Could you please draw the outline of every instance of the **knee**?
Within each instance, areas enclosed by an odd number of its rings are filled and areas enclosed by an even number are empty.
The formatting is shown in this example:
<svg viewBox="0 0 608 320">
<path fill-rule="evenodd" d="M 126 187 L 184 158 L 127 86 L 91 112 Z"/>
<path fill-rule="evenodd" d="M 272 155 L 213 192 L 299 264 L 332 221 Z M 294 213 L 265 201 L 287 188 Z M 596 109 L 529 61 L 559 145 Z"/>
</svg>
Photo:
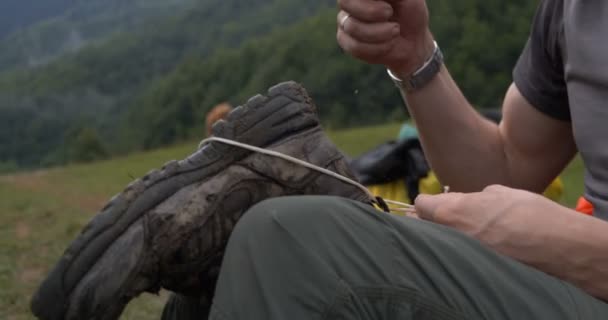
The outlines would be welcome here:
<svg viewBox="0 0 608 320">
<path fill-rule="evenodd" d="M 314 205 L 315 202 L 306 201 L 302 201 L 301 197 L 282 197 L 265 200 L 251 207 L 238 222 L 233 232 L 231 237 L 234 238 L 245 236 L 250 237 L 259 234 L 266 234 L 276 232 L 276 221 L 281 217 L 288 215 L 296 219 L 304 219 L 309 212 L 308 208 Z"/>
<path fill-rule="evenodd" d="M 238 222 L 230 238 L 230 243 L 246 243 L 268 241 L 280 241 L 281 237 L 285 237 L 285 232 L 284 227 L 297 226 L 298 229 L 304 230 L 315 225 L 327 223 L 327 221 L 331 216 L 328 211 L 339 211 L 332 208 L 340 201 L 330 197 L 300 196 L 296 197 L 285 197 L 269 199 L 259 203 L 249 209 Z"/>
<path fill-rule="evenodd" d="M 265 200 L 253 206 L 247 210 L 237 223 L 230 239 L 241 238 L 245 236 L 250 237 L 260 233 L 266 233 L 273 229 L 274 217 L 278 212 L 284 212 L 284 199 L 280 198 L 272 198 L 274 199 Z"/>
<path fill-rule="evenodd" d="M 261 250 L 262 252 L 275 243 L 280 243 L 282 235 L 280 226 L 276 220 L 278 215 L 285 214 L 289 205 L 288 200 L 281 198 L 262 201 L 248 209 L 237 223 L 229 238 L 226 250 L 226 257 L 238 257 L 245 261 L 249 261 L 247 257 L 258 257 Z"/>
</svg>

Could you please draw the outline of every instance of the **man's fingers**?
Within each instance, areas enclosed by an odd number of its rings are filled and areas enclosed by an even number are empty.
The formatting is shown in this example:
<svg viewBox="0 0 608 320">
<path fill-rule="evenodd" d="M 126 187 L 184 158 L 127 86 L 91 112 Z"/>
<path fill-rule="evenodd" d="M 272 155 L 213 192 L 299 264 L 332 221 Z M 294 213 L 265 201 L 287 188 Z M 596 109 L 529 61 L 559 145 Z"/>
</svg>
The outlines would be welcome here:
<svg viewBox="0 0 608 320">
<path fill-rule="evenodd" d="M 379 59 L 388 53 L 394 47 L 394 40 L 382 42 L 383 43 L 367 43 L 356 40 L 343 30 L 340 27 L 337 34 L 337 40 L 340 46 L 347 52 L 357 58 L 373 63 L 375 59 Z"/>
<path fill-rule="evenodd" d="M 465 195 L 460 193 L 445 193 L 447 194 L 431 195 L 419 195 L 415 200 L 415 205 L 416 211 L 419 217 L 425 220 L 443 224 L 449 221 L 449 215 L 454 214 L 459 209 L 458 207 L 461 203 L 461 201 Z"/>
<path fill-rule="evenodd" d="M 380 22 L 387 21 L 393 16 L 393 10 L 391 5 L 384 1 L 370 0 L 338 0 L 338 7 L 353 17 L 360 21 L 373 22 Z"/>
<path fill-rule="evenodd" d="M 341 29 L 354 39 L 361 42 L 368 43 L 380 43 L 389 41 L 400 34 L 400 28 L 398 24 L 393 22 L 382 22 L 370 23 L 361 21 L 354 17 L 350 16 L 350 17 L 342 10 L 338 15 L 338 23 Z"/>
<path fill-rule="evenodd" d="M 416 211 L 419 217 L 425 220 L 431 221 L 435 221 L 435 213 L 437 209 L 441 202 L 434 196 L 428 195 L 424 195 L 420 194 L 415 200 Z"/>
</svg>

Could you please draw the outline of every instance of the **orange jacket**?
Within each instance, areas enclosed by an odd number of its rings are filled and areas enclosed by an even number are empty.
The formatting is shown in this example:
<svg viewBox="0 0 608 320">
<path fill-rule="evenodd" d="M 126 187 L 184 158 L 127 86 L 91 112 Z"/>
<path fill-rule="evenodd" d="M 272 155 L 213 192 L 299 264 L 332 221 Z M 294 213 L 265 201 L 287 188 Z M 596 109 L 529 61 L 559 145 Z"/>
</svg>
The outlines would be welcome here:
<svg viewBox="0 0 608 320">
<path fill-rule="evenodd" d="M 576 211 L 589 215 L 593 215 L 594 209 L 594 208 L 593 204 L 583 197 L 580 197 L 576 207 Z"/>
</svg>

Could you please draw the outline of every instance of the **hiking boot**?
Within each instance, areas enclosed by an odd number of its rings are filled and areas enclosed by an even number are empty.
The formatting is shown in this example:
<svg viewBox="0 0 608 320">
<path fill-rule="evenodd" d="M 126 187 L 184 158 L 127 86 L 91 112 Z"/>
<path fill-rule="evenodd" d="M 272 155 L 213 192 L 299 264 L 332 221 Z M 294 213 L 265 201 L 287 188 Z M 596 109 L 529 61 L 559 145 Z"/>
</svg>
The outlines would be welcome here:
<svg viewBox="0 0 608 320">
<path fill-rule="evenodd" d="M 304 194 L 335 195 L 365 202 L 373 201 L 361 189 L 330 176 L 284 160 L 218 142 L 210 142 L 182 161 L 169 163 L 160 170 L 153 171 L 129 185 L 124 191 L 112 199 L 71 244 L 34 296 L 32 302 L 32 310 L 40 319 L 116 319 L 130 300 L 143 292 L 157 292 L 161 287 L 192 296 L 212 295 L 227 241 L 238 219 L 254 204 L 272 197 Z M 328 139 L 321 129 L 314 105 L 303 88 L 291 82 L 281 84 L 270 89 L 267 96 L 256 95 L 244 105 L 231 112 L 226 121 L 221 121 L 213 127 L 214 136 L 237 141 L 290 155 L 353 179 L 345 158 Z"/>
</svg>

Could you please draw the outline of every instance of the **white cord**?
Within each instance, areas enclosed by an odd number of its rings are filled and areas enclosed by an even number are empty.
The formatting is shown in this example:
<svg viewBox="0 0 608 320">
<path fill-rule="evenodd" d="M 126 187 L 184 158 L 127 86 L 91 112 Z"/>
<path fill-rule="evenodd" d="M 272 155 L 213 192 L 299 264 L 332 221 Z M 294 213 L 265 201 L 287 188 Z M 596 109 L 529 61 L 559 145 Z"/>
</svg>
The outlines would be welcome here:
<svg viewBox="0 0 608 320">
<path fill-rule="evenodd" d="M 317 166 L 307 162 L 282 153 L 257 147 L 228 139 L 216 137 L 210 137 L 200 142 L 199 149 L 209 143 L 214 141 L 233 146 L 249 150 L 255 152 L 282 159 L 321 173 L 328 175 L 346 183 L 350 184 L 360 189 L 372 199 L 376 198 L 365 186 L 355 181 L 330 170 Z M 388 208 L 392 211 L 403 213 L 415 213 L 415 207 L 412 205 L 390 200 L 384 200 L 387 204 L 397 206 Z"/>
</svg>

